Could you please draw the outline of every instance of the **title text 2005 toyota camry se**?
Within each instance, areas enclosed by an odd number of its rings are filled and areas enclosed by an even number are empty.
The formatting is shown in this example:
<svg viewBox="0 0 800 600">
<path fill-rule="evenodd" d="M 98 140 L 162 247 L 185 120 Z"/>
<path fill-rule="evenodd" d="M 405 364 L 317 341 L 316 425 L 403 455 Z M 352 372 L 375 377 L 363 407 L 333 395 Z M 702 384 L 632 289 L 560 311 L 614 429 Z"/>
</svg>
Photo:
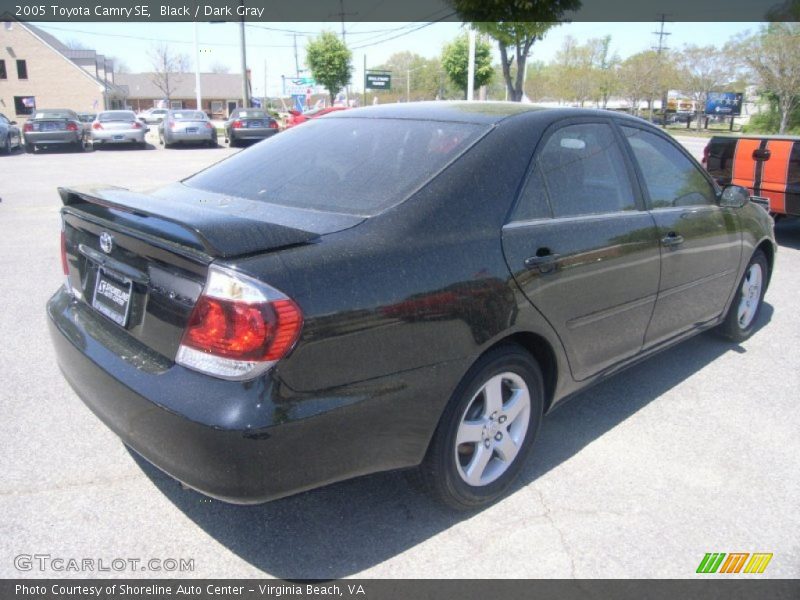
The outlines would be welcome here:
<svg viewBox="0 0 800 600">
<path fill-rule="evenodd" d="M 180 182 L 145 196 L 118 188 L 63 189 L 63 267 L 67 281 L 47 305 L 60 368 L 85 403 L 136 452 L 187 485 L 213 497 L 237 503 L 261 502 L 370 472 L 415 467 L 434 496 L 459 509 L 485 505 L 506 491 L 531 449 L 544 413 L 575 391 L 701 331 L 714 327 L 736 341 L 753 333 L 776 252 L 770 217 L 738 187 L 719 188 L 698 163 L 668 136 L 641 120 L 606 112 L 484 103 L 422 103 L 341 111 L 276 136 Z"/>
</svg>

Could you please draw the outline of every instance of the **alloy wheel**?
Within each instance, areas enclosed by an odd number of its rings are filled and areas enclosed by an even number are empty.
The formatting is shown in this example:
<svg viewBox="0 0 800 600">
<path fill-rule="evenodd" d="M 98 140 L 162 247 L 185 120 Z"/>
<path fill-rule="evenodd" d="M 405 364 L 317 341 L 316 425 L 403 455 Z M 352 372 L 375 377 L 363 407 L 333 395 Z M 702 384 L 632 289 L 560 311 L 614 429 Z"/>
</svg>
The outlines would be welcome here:
<svg viewBox="0 0 800 600">
<path fill-rule="evenodd" d="M 456 433 L 455 458 L 458 472 L 463 481 L 471 486 L 479 487 L 490 484 L 506 472 L 518 454 L 526 435 L 530 418 L 531 401 L 529 389 L 523 378 L 513 372 L 504 372 L 490 378 L 472 398 L 462 416 Z"/>
<path fill-rule="evenodd" d="M 754 262 L 749 267 L 742 284 L 741 293 L 741 297 L 737 313 L 737 321 L 741 329 L 747 329 L 752 322 L 757 312 L 761 297 L 763 282 L 763 272 L 760 264 Z"/>
</svg>

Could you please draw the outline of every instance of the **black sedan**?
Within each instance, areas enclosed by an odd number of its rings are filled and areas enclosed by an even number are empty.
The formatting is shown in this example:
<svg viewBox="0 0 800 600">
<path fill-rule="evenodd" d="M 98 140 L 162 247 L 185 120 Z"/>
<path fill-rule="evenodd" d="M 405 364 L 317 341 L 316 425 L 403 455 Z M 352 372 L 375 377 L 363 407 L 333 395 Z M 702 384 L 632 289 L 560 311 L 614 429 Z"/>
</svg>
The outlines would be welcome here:
<svg viewBox="0 0 800 600">
<path fill-rule="evenodd" d="M 265 111 L 260 109 L 246 109 L 240 108 L 232 112 L 228 120 L 224 123 L 225 139 L 232 146 L 236 146 L 245 141 L 256 141 L 265 139 L 278 133 L 279 129 L 278 122 Z"/>
<path fill-rule="evenodd" d="M 32 117 L 24 125 L 23 129 L 24 141 L 26 152 L 32 153 L 40 147 L 65 147 L 82 152 L 85 149 L 88 135 L 83 123 L 74 111 L 67 109 L 43 109 L 35 111 Z"/>
<path fill-rule="evenodd" d="M 776 252 L 771 218 L 737 186 L 721 189 L 679 144 L 644 120 L 601 111 L 533 108 L 504 103 L 422 103 L 355 109 L 310 122 L 250 148 L 187 179 L 146 196 L 115 187 L 62 190 L 62 262 L 66 281 L 46 306 L 60 369 L 86 404 L 136 452 L 187 485 L 213 497 L 237 503 L 258 503 L 363 474 L 414 467 L 429 491 L 449 505 L 463 510 L 491 503 L 508 488 L 530 452 L 545 413 L 575 392 L 700 332 L 713 328 L 738 343 L 756 331 Z"/>
<path fill-rule="evenodd" d="M 15 121 L 11 121 L 4 115 L 0 112 L 0 153 L 10 154 L 13 149 L 22 147 L 22 136 L 20 130 Z"/>
</svg>

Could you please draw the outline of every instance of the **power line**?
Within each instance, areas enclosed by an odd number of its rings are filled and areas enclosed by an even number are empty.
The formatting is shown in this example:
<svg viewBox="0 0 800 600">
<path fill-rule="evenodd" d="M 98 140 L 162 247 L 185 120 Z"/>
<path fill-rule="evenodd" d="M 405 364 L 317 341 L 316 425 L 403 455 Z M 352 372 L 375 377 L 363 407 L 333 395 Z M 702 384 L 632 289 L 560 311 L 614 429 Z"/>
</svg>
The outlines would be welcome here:
<svg viewBox="0 0 800 600">
<path fill-rule="evenodd" d="M 193 44 L 193 41 L 159 38 L 153 38 L 123 34 L 103 33 L 65 28 L 47 25 L 41 25 L 37 24 L 38 27 L 45 29 L 103 37 L 131 39 L 135 40 L 144 41 L 162 42 L 176 44 Z M 266 48 L 291 48 L 291 45 L 255 44 L 249 43 L 248 46 Z M 215 43 L 204 43 L 203 46 L 218 46 L 239 47 L 241 44 L 235 43 L 213 42 Z"/>
<path fill-rule="evenodd" d="M 408 31 L 373 42 L 354 46 L 350 50 L 356 50 L 384 43 L 415 32 L 440 22 L 456 14 L 454 11 L 440 18 L 430 22 L 425 23 L 422 25 Z"/>
</svg>

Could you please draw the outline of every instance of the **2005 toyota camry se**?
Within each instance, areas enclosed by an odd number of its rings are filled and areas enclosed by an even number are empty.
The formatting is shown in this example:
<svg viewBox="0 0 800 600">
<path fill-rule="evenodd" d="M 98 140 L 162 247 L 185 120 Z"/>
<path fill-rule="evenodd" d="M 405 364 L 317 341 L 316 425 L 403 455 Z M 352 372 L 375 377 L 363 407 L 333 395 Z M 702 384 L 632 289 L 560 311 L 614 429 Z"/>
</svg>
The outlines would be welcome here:
<svg viewBox="0 0 800 600">
<path fill-rule="evenodd" d="M 741 342 L 754 331 L 776 254 L 771 218 L 739 187 L 720 188 L 688 153 L 665 134 L 640 119 L 601 111 L 533 108 L 503 103 L 419 103 L 342 111 L 278 135 L 182 181 L 145 195 L 114 187 L 62 190 L 62 258 L 66 281 L 46 307 L 61 370 L 83 400 L 131 448 L 185 484 L 211 496 L 237 503 L 261 502 L 370 472 L 415 467 L 434 496 L 457 508 L 481 507 L 506 491 L 532 447 L 544 413 L 580 389 L 703 330 L 714 328 Z"/>
</svg>

